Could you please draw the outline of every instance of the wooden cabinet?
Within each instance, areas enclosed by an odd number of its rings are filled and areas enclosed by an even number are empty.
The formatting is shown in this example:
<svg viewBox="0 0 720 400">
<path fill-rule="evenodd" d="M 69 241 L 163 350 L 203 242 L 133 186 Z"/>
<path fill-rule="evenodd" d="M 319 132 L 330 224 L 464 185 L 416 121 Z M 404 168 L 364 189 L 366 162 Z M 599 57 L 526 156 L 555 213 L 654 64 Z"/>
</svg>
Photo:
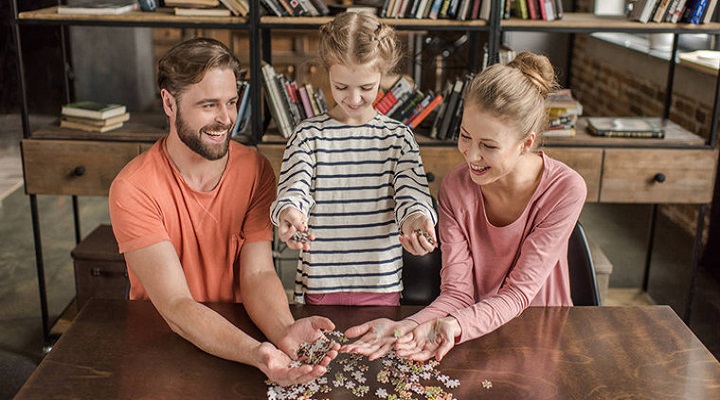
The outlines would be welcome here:
<svg viewBox="0 0 720 400">
<path fill-rule="evenodd" d="M 23 164 L 25 173 L 25 185 L 27 194 L 51 194 L 74 195 L 107 196 L 110 184 L 125 164 L 139 154 L 139 143 L 127 143 L 87 141 L 40 140 L 24 139 L 22 143 Z"/>
</svg>

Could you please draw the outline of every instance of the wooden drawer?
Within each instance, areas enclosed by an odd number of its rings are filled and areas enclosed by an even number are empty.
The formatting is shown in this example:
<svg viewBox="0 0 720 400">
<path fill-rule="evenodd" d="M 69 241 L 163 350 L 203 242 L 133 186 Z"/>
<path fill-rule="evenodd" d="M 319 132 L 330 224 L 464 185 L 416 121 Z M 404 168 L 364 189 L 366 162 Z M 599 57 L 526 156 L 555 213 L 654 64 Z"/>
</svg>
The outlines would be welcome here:
<svg viewBox="0 0 720 400">
<path fill-rule="evenodd" d="M 547 155 L 564 163 L 579 173 L 585 181 L 587 186 L 587 202 L 598 202 L 600 198 L 600 182 L 602 169 L 603 155 L 603 150 L 599 148 L 558 148 L 544 148 L 543 150 Z"/>
<path fill-rule="evenodd" d="M 600 202 L 647 203 L 710 203 L 712 199 L 718 153 L 717 150 L 659 149 L 606 149 L 600 197 Z"/>
<path fill-rule="evenodd" d="M 139 147 L 137 143 L 103 142 L 51 140 L 39 140 L 27 139 L 22 141 L 22 150 L 26 191 L 29 194 L 79 195 L 107 196 L 111 182 L 126 163 L 139 154 Z"/>
</svg>

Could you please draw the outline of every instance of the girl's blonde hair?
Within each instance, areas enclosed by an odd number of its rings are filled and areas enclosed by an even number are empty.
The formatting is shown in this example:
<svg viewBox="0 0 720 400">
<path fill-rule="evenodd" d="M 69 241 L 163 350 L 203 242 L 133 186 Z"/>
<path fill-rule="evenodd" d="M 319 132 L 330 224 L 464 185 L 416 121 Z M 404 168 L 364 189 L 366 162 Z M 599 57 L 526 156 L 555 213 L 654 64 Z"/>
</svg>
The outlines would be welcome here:
<svg viewBox="0 0 720 400">
<path fill-rule="evenodd" d="M 521 52 L 507 65 L 496 64 L 489 67 L 475 77 L 465 92 L 464 104 L 474 104 L 484 111 L 492 114 L 507 123 L 514 124 L 518 129 L 521 138 L 525 138 L 533 132 L 538 136 L 547 129 L 548 118 L 545 109 L 545 100 L 548 94 L 558 88 L 553 66 L 547 57 L 527 52 Z"/>
<path fill-rule="evenodd" d="M 332 65 L 341 64 L 346 66 L 363 65 L 374 62 L 382 74 L 386 74 L 394 70 L 402 57 L 402 53 L 396 32 L 393 28 L 383 23 L 374 15 L 363 12 L 346 12 L 337 15 L 333 20 L 320 27 L 319 53 L 323 66 L 328 70 Z"/>
</svg>

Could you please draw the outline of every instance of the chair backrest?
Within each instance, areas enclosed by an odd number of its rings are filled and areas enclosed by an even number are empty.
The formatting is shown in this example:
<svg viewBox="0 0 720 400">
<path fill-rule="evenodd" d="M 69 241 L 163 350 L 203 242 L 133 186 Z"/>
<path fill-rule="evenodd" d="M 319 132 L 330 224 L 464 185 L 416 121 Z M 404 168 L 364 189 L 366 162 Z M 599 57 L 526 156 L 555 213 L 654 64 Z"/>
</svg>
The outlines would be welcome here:
<svg viewBox="0 0 720 400">
<path fill-rule="evenodd" d="M 432 252 L 423 256 L 416 256 L 409 253 L 403 249 L 403 269 L 402 273 L 403 289 L 401 300 L 401 305 L 429 305 L 440 293 L 441 278 L 440 273 L 442 266 L 442 257 L 440 248 L 438 226 L 436 226 L 435 231 L 438 242 L 437 248 Z M 434 209 L 438 213 L 438 204 L 433 196 L 432 201 Z"/>
<path fill-rule="evenodd" d="M 570 282 L 571 296 L 574 306 L 596 306 L 600 305 L 599 295 L 594 268 L 586 236 L 581 224 L 577 222 L 569 239 L 568 252 L 568 261 Z"/>
<path fill-rule="evenodd" d="M 402 278 L 404 286 L 400 303 L 406 305 L 429 305 L 440 293 L 442 258 L 441 252 L 439 246 L 432 252 L 423 256 L 415 256 L 403 250 L 403 265 Z"/>
</svg>

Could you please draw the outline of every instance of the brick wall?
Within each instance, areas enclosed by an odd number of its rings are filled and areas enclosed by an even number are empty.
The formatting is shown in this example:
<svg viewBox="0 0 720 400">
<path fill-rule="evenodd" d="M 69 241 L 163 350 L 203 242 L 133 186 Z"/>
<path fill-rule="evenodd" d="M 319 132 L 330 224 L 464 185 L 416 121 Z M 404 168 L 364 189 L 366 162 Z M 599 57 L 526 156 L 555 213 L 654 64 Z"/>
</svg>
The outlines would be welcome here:
<svg viewBox="0 0 720 400">
<path fill-rule="evenodd" d="M 661 116 L 664 109 L 668 65 L 667 61 L 633 50 L 599 40 L 586 35 L 577 35 L 573 52 L 571 89 L 583 105 L 585 115 L 608 116 Z M 678 64 L 675 73 L 670 119 L 687 129 L 705 138 L 709 137 L 712 109 L 714 98 L 715 76 Z M 665 205 L 660 208 L 662 213 L 678 224 L 691 234 L 695 232 L 698 207 L 687 205 Z M 710 213 L 706 214 L 704 241 L 707 238 L 707 229 L 710 219 Z"/>
</svg>

